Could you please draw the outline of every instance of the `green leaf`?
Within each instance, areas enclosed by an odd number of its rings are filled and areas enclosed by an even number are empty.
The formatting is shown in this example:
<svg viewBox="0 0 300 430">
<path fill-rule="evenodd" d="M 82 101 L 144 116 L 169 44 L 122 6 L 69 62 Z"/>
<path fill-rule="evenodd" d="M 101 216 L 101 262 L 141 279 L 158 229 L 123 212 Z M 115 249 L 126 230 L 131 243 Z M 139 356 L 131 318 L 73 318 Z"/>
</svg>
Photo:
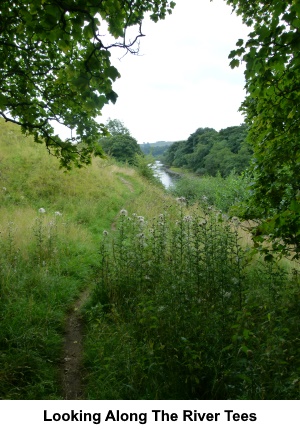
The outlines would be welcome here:
<svg viewBox="0 0 300 430">
<path fill-rule="evenodd" d="M 239 67 L 240 63 L 241 62 L 237 59 L 233 59 L 230 63 L 230 66 L 232 69 L 236 67 Z"/>
</svg>

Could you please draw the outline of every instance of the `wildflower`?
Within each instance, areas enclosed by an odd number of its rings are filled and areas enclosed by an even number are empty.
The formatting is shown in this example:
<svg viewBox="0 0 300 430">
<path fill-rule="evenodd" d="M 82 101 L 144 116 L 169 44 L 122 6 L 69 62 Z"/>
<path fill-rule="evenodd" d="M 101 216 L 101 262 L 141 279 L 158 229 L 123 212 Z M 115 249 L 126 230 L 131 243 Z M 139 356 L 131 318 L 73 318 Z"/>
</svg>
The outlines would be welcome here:
<svg viewBox="0 0 300 430">
<path fill-rule="evenodd" d="M 202 199 L 205 203 L 208 199 L 208 197 L 204 195 L 203 194 Z"/>
<path fill-rule="evenodd" d="M 142 216 L 138 216 L 137 218 L 140 223 L 143 223 L 144 221 L 144 217 Z"/>
<path fill-rule="evenodd" d="M 7 191 L 7 188 L 6 187 L 2 187 L 3 192 L 4 191 Z"/>
<path fill-rule="evenodd" d="M 46 213 L 46 210 L 43 208 L 39 208 L 38 212 L 41 213 Z"/>
<path fill-rule="evenodd" d="M 188 223 L 192 221 L 192 216 L 187 215 L 189 216 L 184 216 L 183 221 Z"/>
<path fill-rule="evenodd" d="M 176 201 L 181 204 L 187 203 L 186 202 L 186 198 L 182 196 L 177 198 L 176 197 Z"/>
<path fill-rule="evenodd" d="M 103 236 L 108 236 L 108 231 L 106 230 L 103 231 Z"/>
<path fill-rule="evenodd" d="M 202 220 L 197 224 L 201 227 L 201 226 L 205 226 L 207 223 L 208 222 L 204 219 Z"/>
<path fill-rule="evenodd" d="M 158 216 L 160 220 L 164 220 L 164 214 L 159 214 L 159 216 Z"/>
<path fill-rule="evenodd" d="M 62 216 L 62 213 L 58 211 L 55 211 L 55 216 Z"/>
<path fill-rule="evenodd" d="M 127 210 L 123 209 L 120 211 L 120 215 L 123 216 L 127 216 L 128 214 Z"/>
<path fill-rule="evenodd" d="M 140 233 L 136 235 L 136 237 L 141 239 L 145 237 L 144 233 Z"/>
</svg>

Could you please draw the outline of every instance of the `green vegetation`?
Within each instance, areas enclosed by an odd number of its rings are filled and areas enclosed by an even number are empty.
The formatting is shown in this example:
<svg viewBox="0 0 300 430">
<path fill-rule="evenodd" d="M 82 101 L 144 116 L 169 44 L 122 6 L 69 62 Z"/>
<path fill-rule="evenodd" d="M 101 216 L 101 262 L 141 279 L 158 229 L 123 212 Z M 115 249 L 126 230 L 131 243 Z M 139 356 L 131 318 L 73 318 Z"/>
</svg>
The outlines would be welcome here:
<svg viewBox="0 0 300 430">
<path fill-rule="evenodd" d="M 94 1 L 81 1 L 79 5 L 75 1 L 52 0 L 17 0 L 1 2 L 0 61 L 1 80 L 0 85 L 0 116 L 21 125 L 24 132 L 32 134 L 37 142 L 45 143 L 48 150 L 58 157 L 64 167 L 69 168 L 73 163 L 78 166 L 91 162 L 91 154 L 100 154 L 96 144 L 100 136 L 106 133 L 104 125 L 97 122 L 96 117 L 101 115 L 102 108 L 107 103 L 116 101 L 117 95 L 112 88 L 112 84 L 120 75 L 117 69 L 111 65 L 110 50 L 114 48 L 121 48 L 130 53 L 138 53 L 138 39 L 143 36 L 142 23 L 145 16 L 150 15 L 151 20 L 156 22 L 171 13 L 176 3 L 164 0 L 128 1 L 118 0 Z M 75 131 L 72 137 L 64 141 L 54 131 L 51 121 L 56 121 Z M 127 34 L 127 28 L 133 28 L 130 39 Z"/>
<path fill-rule="evenodd" d="M 31 138 L 25 138 L 17 126 L 1 121 L 0 201 L 0 312 L 1 316 L 0 323 L 0 399 L 43 399 L 62 398 L 59 369 L 61 361 L 64 323 L 69 308 L 82 290 L 93 287 L 94 281 L 94 266 L 98 264 L 99 239 L 104 229 L 109 229 L 117 213 L 124 204 L 139 198 L 148 185 L 138 175 L 135 170 L 111 164 L 102 160 L 96 160 L 87 168 L 67 173 L 60 171 L 55 158 L 47 155 L 42 147 L 35 144 Z"/>
<path fill-rule="evenodd" d="M 177 198 L 177 206 L 161 205 L 161 212 L 146 218 L 141 207 L 134 213 L 121 209 L 116 231 L 104 231 L 101 243 L 96 287 L 85 313 L 87 328 L 85 361 L 87 370 L 88 399 L 299 399 L 299 300 L 299 279 L 273 263 L 263 262 L 253 257 L 251 250 L 243 247 L 240 238 L 239 222 L 236 217 L 227 222 L 221 214 L 204 204 L 202 208 L 194 207 L 186 210 L 184 198 Z"/>
<path fill-rule="evenodd" d="M 299 49 L 300 7 L 299 3 L 291 0 L 275 1 L 267 1 L 227 0 L 227 4 L 231 5 L 250 29 L 247 40 L 238 39 L 237 48 L 230 53 L 231 67 L 238 67 L 241 59 L 246 66 L 245 73 L 247 96 L 241 108 L 245 115 L 249 131 L 249 137 L 254 153 L 252 194 L 244 208 L 243 215 L 249 218 L 260 218 L 261 224 L 253 230 L 255 243 L 266 252 L 271 249 L 285 253 L 290 250 L 297 256 L 300 252 L 300 180 L 299 111 L 300 96 L 299 87 L 300 71 L 299 66 L 300 58 Z M 267 248 L 262 245 L 268 236 L 270 243 Z"/>
<path fill-rule="evenodd" d="M 117 100 L 111 84 L 120 74 L 111 66 L 109 49 L 118 46 L 132 52 L 134 44 L 141 35 L 141 22 L 148 11 L 154 21 L 165 18 L 176 4 L 163 0 L 140 2 L 85 2 L 85 9 L 60 1 L 4 2 L 1 9 L 1 81 L 0 114 L 8 123 L 1 119 L 0 204 L 0 399 L 59 399 L 63 397 L 61 379 L 65 320 L 81 291 L 90 291 L 90 298 L 81 311 L 85 326 L 84 341 L 84 399 L 300 399 L 299 313 L 300 309 L 299 266 L 286 259 L 276 260 L 274 251 L 299 257 L 300 250 L 299 115 L 299 49 L 300 6 L 292 0 L 269 2 L 264 1 L 226 0 L 251 28 L 248 41 L 240 40 L 230 55 L 232 68 L 238 66 L 240 56 L 246 64 L 245 72 L 247 96 L 242 108 L 246 115 L 246 124 L 217 131 L 210 128 L 200 128 L 186 140 L 172 144 L 165 153 L 165 164 L 193 172 L 180 179 L 173 191 L 177 199 L 158 185 L 151 169 L 151 164 L 125 126 L 117 120 L 110 120 L 106 127 L 94 121 L 105 103 Z M 77 132 L 77 136 L 64 142 L 54 134 L 49 121 L 55 119 Z M 106 21 L 115 42 L 106 47 L 98 33 L 99 19 Z M 69 170 L 72 163 L 85 169 L 65 173 L 58 170 L 55 158 L 48 156 L 36 142 L 45 143 L 50 154 L 60 158 L 62 166 Z M 236 216 L 238 212 L 250 219 L 249 228 L 254 234 L 254 249 L 245 225 Z M 132 43 L 126 41 L 126 27 L 138 26 L 137 36 Z M 241 175 L 249 165 L 253 153 L 253 159 L 248 172 Z M 26 137 L 21 132 L 34 135 L 34 139 Z M 115 159 L 105 157 L 103 149 Z M 266 254 L 263 260 L 257 249 Z M 96 160 L 92 154 L 104 157 Z"/>
<path fill-rule="evenodd" d="M 185 196 L 189 204 L 197 202 L 205 202 L 226 213 L 231 212 L 235 213 L 237 211 L 237 207 L 247 199 L 249 193 L 250 181 L 246 174 L 242 175 L 237 175 L 233 170 L 227 177 L 223 178 L 219 172 L 215 177 L 209 176 L 200 177 L 186 173 L 181 177 L 175 181 L 174 185 L 168 190 L 177 197 Z"/>
<path fill-rule="evenodd" d="M 154 143 L 144 143 L 140 145 L 140 147 L 143 153 L 147 155 L 151 155 L 156 159 L 160 159 L 167 150 L 169 147 L 174 142 L 158 141 Z"/>
<path fill-rule="evenodd" d="M 112 157 L 116 160 L 125 163 L 134 164 L 136 155 L 142 155 L 142 152 L 136 140 L 131 135 L 129 131 L 122 122 L 116 119 L 109 119 L 106 125 L 106 127 L 111 136 L 101 138 L 99 142 L 106 154 Z"/>
<path fill-rule="evenodd" d="M 211 128 L 199 128 L 185 141 L 179 141 L 170 146 L 164 154 L 163 161 L 166 165 L 185 168 L 200 175 L 205 175 L 216 176 L 219 172 L 224 177 L 228 176 L 233 169 L 238 173 L 243 172 L 249 165 L 252 152 L 250 147 L 247 143 L 247 128 L 244 124 L 243 126 L 229 127 L 218 132 Z"/>
<path fill-rule="evenodd" d="M 25 138 L 15 125 L 1 122 L 1 153 L 0 176 L 1 180 L 0 333 L 0 398 L 5 399 L 62 399 L 60 377 L 65 321 L 69 310 L 82 290 L 91 290 L 90 298 L 81 312 L 85 323 L 84 348 L 84 399 L 299 399 L 299 271 L 289 263 L 284 266 L 262 261 L 253 252 L 237 218 L 230 219 L 210 207 L 208 199 L 202 199 L 201 205 L 186 205 L 185 197 L 174 198 L 138 174 L 139 168 L 129 168 L 99 159 L 84 169 L 64 173 L 58 170 L 56 159 L 48 156 L 29 138 Z M 218 177 L 225 187 L 236 179 L 233 175 L 225 179 Z"/>
</svg>

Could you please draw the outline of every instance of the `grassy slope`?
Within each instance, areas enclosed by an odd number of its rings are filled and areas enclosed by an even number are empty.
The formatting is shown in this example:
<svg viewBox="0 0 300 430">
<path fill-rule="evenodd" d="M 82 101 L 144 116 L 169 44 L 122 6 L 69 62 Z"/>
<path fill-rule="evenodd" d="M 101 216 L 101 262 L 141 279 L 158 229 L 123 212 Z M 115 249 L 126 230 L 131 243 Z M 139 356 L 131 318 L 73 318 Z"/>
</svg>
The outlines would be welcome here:
<svg viewBox="0 0 300 430">
<path fill-rule="evenodd" d="M 134 169 L 112 165 L 108 161 L 96 160 L 87 168 L 66 173 L 59 170 L 57 160 L 47 154 L 45 149 L 20 133 L 18 127 L 0 121 L 0 382 L 0 399 L 61 399 L 59 375 L 62 347 L 64 321 L 69 308 L 82 290 L 96 286 L 99 275 L 99 246 L 103 230 L 113 230 L 117 226 L 120 208 L 125 208 L 131 216 L 134 212 L 149 219 L 167 211 L 168 217 L 174 220 L 172 201 L 161 189 L 144 181 Z M 176 374 L 169 365 L 177 350 L 203 352 L 205 369 L 196 367 L 203 364 L 198 356 L 186 355 L 185 367 L 188 371 L 188 380 L 198 387 L 198 375 L 209 375 L 207 368 L 214 370 L 212 379 L 206 383 L 218 388 L 210 396 L 218 396 L 221 389 L 218 378 L 225 375 L 230 380 L 225 382 L 233 393 L 232 398 L 299 398 L 299 338 L 299 287 L 298 270 L 288 282 L 281 271 L 261 267 L 253 259 L 248 271 L 241 276 L 243 293 L 247 299 L 243 311 L 236 314 L 237 323 L 227 326 L 228 356 L 224 362 L 219 358 L 225 354 L 218 350 L 216 341 L 206 345 L 197 331 L 199 303 L 194 303 L 195 323 L 189 302 L 185 314 L 176 313 L 177 323 L 170 312 L 164 311 L 164 317 L 158 319 L 157 327 L 153 327 L 151 318 L 144 318 L 143 328 L 136 314 L 137 327 L 133 316 L 124 305 L 126 318 L 122 318 L 116 305 L 103 319 L 100 302 L 86 305 L 86 323 L 85 361 L 87 373 L 86 399 L 151 398 L 182 398 L 182 387 L 177 386 Z M 181 275 L 176 278 L 173 271 L 178 269 L 172 266 L 161 285 L 161 295 L 148 295 L 148 290 L 136 296 L 137 304 L 142 304 L 146 315 L 159 315 L 166 302 L 166 294 L 170 302 L 174 299 L 173 283 L 181 280 Z M 210 327 L 205 316 L 200 326 L 200 334 L 209 335 L 209 328 L 215 333 L 215 320 L 223 315 L 213 299 L 209 308 L 204 301 L 203 316 L 208 311 Z M 189 323 L 182 315 L 191 319 L 190 330 L 178 339 L 189 342 L 190 349 L 170 340 L 176 326 L 178 333 L 182 322 Z M 222 264 L 208 254 L 205 257 L 223 277 Z M 178 362 L 178 375 L 183 376 L 181 358 Z M 159 359 L 161 371 L 157 373 L 155 359 Z M 164 271 L 168 270 L 170 259 L 164 263 Z M 167 321 L 171 331 L 163 332 Z M 46 211 L 45 215 L 38 212 L 42 206 Z M 215 270 L 207 270 L 208 279 Z M 164 337 L 163 345 L 155 341 Z M 190 339 L 192 330 L 196 330 L 194 338 Z M 208 249 L 214 242 L 208 239 Z M 213 356 L 217 359 L 210 368 Z M 63 216 L 54 216 L 58 210 Z M 170 245 L 176 250 L 176 241 Z M 230 279 L 227 288 L 233 288 Z M 212 286 L 208 283 L 208 296 Z M 141 341 L 137 341 L 136 334 L 140 335 Z M 224 340 L 223 331 L 219 340 Z M 174 378 L 168 378 L 174 372 Z"/>
<path fill-rule="evenodd" d="M 68 309 L 81 290 L 93 285 L 93 266 L 97 264 L 99 239 L 104 229 L 109 229 L 121 208 L 125 206 L 134 210 L 144 205 L 150 215 L 154 204 L 147 204 L 147 200 L 162 202 L 163 192 L 143 181 L 133 169 L 112 165 L 100 159 L 94 160 L 91 166 L 68 173 L 59 170 L 57 160 L 46 153 L 45 146 L 34 143 L 32 139 L 21 134 L 18 126 L 0 121 L 0 128 L 0 281 L 0 311 L 1 315 L 0 330 L 0 399 L 39 399 L 60 398 L 59 371 L 64 319 Z M 39 213 L 39 208 L 45 208 L 46 214 Z M 63 216 L 54 216 L 58 210 Z"/>
</svg>

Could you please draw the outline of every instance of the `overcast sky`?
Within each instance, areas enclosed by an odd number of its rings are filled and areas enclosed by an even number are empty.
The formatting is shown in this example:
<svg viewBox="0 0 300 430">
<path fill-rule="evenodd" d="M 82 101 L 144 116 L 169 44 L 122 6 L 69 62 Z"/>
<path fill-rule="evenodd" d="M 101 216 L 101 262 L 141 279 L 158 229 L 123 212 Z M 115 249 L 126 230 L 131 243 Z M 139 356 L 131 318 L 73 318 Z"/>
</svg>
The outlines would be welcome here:
<svg viewBox="0 0 300 430">
<path fill-rule="evenodd" d="M 229 65 L 228 56 L 239 38 L 245 37 L 249 31 L 242 23 L 240 18 L 233 14 L 224 0 L 177 0 L 173 13 L 157 23 L 153 23 L 149 20 L 144 21 L 143 32 L 147 37 L 141 38 L 140 56 L 127 55 L 121 59 L 122 53 L 119 49 L 113 52 L 113 63 L 121 74 L 121 78 L 116 81 L 113 88 L 119 96 L 115 105 L 111 104 L 105 106 L 100 121 L 105 122 L 109 117 L 121 120 L 139 143 L 163 140 L 169 141 L 184 140 L 199 127 L 212 127 L 217 130 L 242 123 L 244 117 L 237 111 L 244 98 L 244 77 L 242 68 L 232 70 Z"/>
<path fill-rule="evenodd" d="M 116 104 L 111 103 L 103 108 L 99 122 L 105 123 L 109 118 L 121 120 L 139 143 L 149 142 L 185 140 L 199 127 L 211 127 L 217 130 L 243 123 L 243 116 L 237 111 L 245 96 L 243 68 L 230 69 L 228 56 L 231 50 L 235 49 L 237 40 L 246 37 L 249 30 L 231 10 L 224 0 L 176 0 L 176 5 L 172 14 L 167 16 L 165 20 L 154 23 L 149 19 L 145 19 L 142 30 L 146 37 L 141 38 L 139 55 L 124 55 L 124 51 L 116 48 L 111 50 L 113 64 L 121 74 L 121 78 L 114 83 L 113 88 L 118 95 Z M 55 127 L 62 138 L 70 137 L 70 131 L 62 127 Z"/>
</svg>

